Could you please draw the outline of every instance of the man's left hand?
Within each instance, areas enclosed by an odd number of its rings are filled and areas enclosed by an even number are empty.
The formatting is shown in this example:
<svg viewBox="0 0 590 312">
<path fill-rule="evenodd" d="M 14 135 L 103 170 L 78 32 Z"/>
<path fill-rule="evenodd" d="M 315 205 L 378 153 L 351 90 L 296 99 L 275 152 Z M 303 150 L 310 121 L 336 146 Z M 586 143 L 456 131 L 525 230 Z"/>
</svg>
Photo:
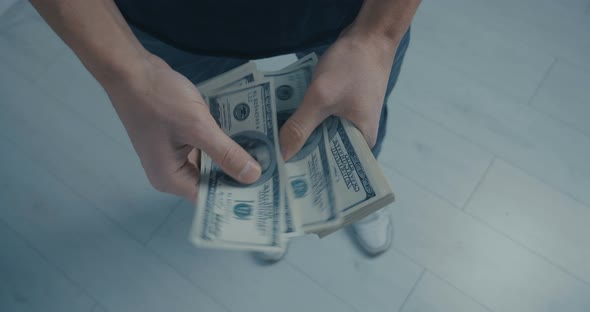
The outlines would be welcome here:
<svg viewBox="0 0 590 312">
<path fill-rule="evenodd" d="M 280 142 L 283 155 L 286 161 L 297 153 L 317 126 L 328 117 L 332 115 L 345 118 L 351 122 L 360 130 L 369 146 L 373 147 L 376 143 L 380 117 L 389 76 L 398 44 L 386 38 L 357 32 L 350 28 L 343 32 L 339 38 L 326 52 L 320 59 L 309 87 L 300 106 L 280 130 Z"/>
</svg>

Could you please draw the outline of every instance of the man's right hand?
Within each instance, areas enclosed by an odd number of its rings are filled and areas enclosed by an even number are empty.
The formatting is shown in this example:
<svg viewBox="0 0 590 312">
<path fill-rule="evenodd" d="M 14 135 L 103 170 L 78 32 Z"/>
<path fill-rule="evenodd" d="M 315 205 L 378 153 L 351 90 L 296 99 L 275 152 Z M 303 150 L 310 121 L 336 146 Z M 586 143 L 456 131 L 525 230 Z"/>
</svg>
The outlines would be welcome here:
<svg viewBox="0 0 590 312">
<path fill-rule="evenodd" d="M 126 129 L 151 183 L 158 190 L 182 196 L 195 202 L 198 191 L 199 171 L 198 165 L 201 150 L 205 152 L 228 174 L 238 181 L 244 183 L 253 183 L 259 178 L 261 170 L 259 164 L 243 149 L 223 132 L 215 122 L 197 89 L 188 79 L 173 70 L 162 60 L 146 51 L 128 26 L 113 0 L 31 0 L 31 2 L 48 23 L 73 51 L 106 91 Z"/>
<path fill-rule="evenodd" d="M 224 133 L 213 119 L 206 104 L 195 86 L 186 78 L 173 70 L 161 59 L 153 55 L 149 55 L 141 69 L 133 76 L 104 87 L 126 129 L 150 182 L 157 190 L 182 196 L 195 202 L 198 190 L 200 150 L 204 151 L 229 175 L 238 181 L 247 184 L 255 182 L 260 176 L 261 170 L 260 165 L 242 148 Z"/>
</svg>

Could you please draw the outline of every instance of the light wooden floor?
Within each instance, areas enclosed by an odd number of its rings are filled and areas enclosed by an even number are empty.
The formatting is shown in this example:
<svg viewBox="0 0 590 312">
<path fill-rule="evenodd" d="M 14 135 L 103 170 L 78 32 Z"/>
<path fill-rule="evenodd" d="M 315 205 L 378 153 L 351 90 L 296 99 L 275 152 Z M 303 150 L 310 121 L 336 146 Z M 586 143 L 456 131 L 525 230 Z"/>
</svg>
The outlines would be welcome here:
<svg viewBox="0 0 590 312">
<path fill-rule="evenodd" d="M 377 259 L 366 259 L 343 231 L 320 241 L 310 236 L 294 241 L 285 261 L 271 267 L 259 266 L 249 254 L 195 249 L 186 241 L 193 211 L 189 203 L 151 190 L 123 129 L 104 92 L 25 1 L 21 1 L 0 16 L 0 311 L 7 311 L 208 311 L 496 311 L 590 311 L 590 55 L 590 0 L 425 0 L 414 23 L 412 43 L 396 90 L 390 101 L 391 115 L 386 146 L 381 161 L 399 200 L 391 207 L 395 222 L 394 249 Z M 263 61 L 263 66 L 279 66 L 286 58 Z"/>
</svg>

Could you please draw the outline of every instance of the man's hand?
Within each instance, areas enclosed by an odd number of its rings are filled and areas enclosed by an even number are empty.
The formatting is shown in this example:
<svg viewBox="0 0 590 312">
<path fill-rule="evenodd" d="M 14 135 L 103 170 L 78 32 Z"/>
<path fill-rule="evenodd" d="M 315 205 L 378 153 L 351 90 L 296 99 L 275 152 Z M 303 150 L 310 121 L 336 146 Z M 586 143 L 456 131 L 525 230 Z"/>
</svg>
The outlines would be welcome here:
<svg viewBox="0 0 590 312">
<path fill-rule="evenodd" d="M 105 89 L 126 129 L 151 183 L 158 190 L 179 195 L 195 201 L 198 189 L 200 150 L 204 151 L 228 174 L 238 181 L 244 183 L 253 183 L 259 178 L 261 169 L 259 164 L 243 149 L 226 135 L 215 122 L 201 96 L 193 84 L 183 76 L 173 70 L 162 60 L 146 51 L 131 31 L 113 0 L 31 0 L 31 2 L 54 30 L 69 45 L 85 66 Z"/>
<path fill-rule="evenodd" d="M 343 33 L 340 37 L 326 52 L 321 58 L 315 70 L 314 76 L 301 105 L 281 129 L 280 139 L 283 155 L 287 160 L 298 152 L 315 128 L 325 119 L 331 115 L 342 117 L 352 122 L 361 131 L 370 147 L 374 146 L 376 142 L 380 116 L 389 76 L 397 45 L 384 38 L 363 36 L 355 33 L 350 29 Z"/>
<path fill-rule="evenodd" d="M 137 76 L 105 88 L 121 120 L 125 126 L 151 184 L 160 191 L 179 195 L 194 201 L 198 192 L 200 150 L 205 152 L 228 174 L 241 183 L 253 183 L 259 178 L 261 170 L 259 164 L 242 148 L 225 134 L 215 122 L 201 96 L 193 84 L 183 76 L 173 70 L 163 61 L 156 56 L 150 55 L 146 61 L 145 69 Z"/>
<path fill-rule="evenodd" d="M 365 0 L 363 5 L 353 24 L 348 27 L 320 59 L 313 78 L 302 103 L 298 109 L 284 125 L 281 130 L 280 139 L 283 156 L 287 160 L 298 152 L 315 128 L 330 115 L 342 117 L 352 122 L 361 131 L 370 147 L 376 144 L 380 117 L 388 80 L 395 54 L 400 41 L 407 30 L 421 0 Z"/>
</svg>

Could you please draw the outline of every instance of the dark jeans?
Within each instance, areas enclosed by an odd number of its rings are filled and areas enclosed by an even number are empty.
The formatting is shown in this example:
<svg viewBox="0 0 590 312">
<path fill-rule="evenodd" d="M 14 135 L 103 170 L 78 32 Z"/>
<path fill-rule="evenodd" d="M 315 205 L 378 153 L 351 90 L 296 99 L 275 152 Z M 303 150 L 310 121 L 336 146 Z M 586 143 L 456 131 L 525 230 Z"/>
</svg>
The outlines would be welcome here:
<svg viewBox="0 0 590 312">
<path fill-rule="evenodd" d="M 243 64 L 249 60 L 243 59 L 211 56 L 194 54 L 174 47 L 136 28 L 132 27 L 135 34 L 139 40 L 148 51 L 158 56 L 167 62 L 172 68 L 185 76 L 195 84 L 218 75 Z M 386 131 L 387 111 L 387 101 L 397 81 L 403 61 L 410 39 L 410 30 L 404 36 L 397 50 L 389 78 L 385 97 L 385 101 L 380 119 L 379 130 L 376 145 L 371 149 L 376 158 L 380 152 Z M 333 39 L 313 48 L 300 51 L 293 51 L 299 58 L 314 51 L 318 56 L 322 55 L 336 38 Z"/>
</svg>

